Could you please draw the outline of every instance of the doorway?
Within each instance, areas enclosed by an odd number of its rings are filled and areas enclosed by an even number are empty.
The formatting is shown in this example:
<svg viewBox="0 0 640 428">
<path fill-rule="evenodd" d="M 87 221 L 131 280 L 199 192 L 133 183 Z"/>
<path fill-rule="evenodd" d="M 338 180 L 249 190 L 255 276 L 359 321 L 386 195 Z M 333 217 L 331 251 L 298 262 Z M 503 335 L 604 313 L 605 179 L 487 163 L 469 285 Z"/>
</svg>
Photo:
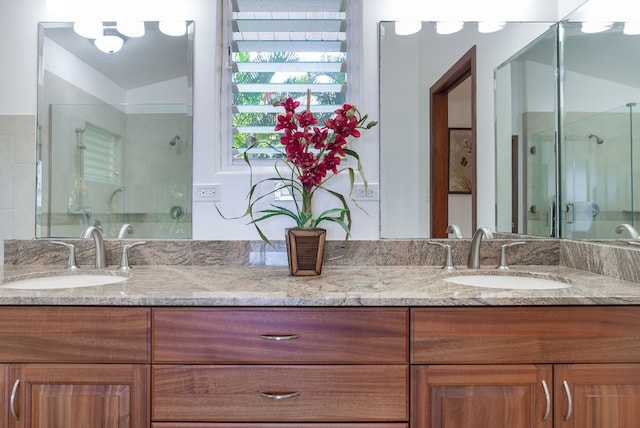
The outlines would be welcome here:
<svg viewBox="0 0 640 428">
<path fill-rule="evenodd" d="M 471 161 L 471 222 L 473 231 L 477 229 L 476 172 L 476 49 L 475 45 L 464 54 L 430 89 L 430 104 L 431 108 L 430 127 L 430 147 L 431 159 L 430 163 L 431 177 L 431 238 L 448 238 L 446 230 L 449 223 L 449 93 L 464 81 L 470 78 L 471 94 L 471 138 L 472 144 Z"/>
</svg>

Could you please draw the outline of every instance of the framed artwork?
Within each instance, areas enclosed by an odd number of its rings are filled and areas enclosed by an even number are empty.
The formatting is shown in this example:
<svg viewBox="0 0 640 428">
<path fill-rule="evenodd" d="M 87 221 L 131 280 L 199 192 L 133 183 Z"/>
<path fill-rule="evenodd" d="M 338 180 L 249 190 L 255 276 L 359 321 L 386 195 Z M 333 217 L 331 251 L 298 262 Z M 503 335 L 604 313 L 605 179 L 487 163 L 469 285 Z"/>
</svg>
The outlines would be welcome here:
<svg viewBox="0 0 640 428">
<path fill-rule="evenodd" d="M 471 193 L 472 188 L 471 184 L 472 160 L 472 134 L 470 128 L 449 128 L 449 193 L 467 194 Z"/>
</svg>

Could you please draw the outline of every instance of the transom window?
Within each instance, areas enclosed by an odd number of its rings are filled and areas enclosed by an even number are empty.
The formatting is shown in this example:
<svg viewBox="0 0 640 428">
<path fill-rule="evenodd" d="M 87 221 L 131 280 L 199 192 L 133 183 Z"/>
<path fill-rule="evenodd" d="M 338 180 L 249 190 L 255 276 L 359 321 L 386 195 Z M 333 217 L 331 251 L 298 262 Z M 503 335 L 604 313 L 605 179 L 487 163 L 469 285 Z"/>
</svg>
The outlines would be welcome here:
<svg viewBox="0 0 640 428">
<path fill-rule="evenodd" d="M 320 124 L 345 102 L 347 89 L 347 0 L 229 0 L 230 20 L 228 58 L 231 77 L 233 158 L 241 158 L 248 147 L 257 142 L 257 147 L 249 152 L 252 158 L 271 158 L 279 155 L 270 146 L 279 146 L 279 135 L 274 132 L 276 116 L 284 111 L 273 103 L 291 96 L 301 102 L 301 109 L 305 106 L 307 89 L 311 90 L 311 111 L 320 118 Z"/>
</svg>

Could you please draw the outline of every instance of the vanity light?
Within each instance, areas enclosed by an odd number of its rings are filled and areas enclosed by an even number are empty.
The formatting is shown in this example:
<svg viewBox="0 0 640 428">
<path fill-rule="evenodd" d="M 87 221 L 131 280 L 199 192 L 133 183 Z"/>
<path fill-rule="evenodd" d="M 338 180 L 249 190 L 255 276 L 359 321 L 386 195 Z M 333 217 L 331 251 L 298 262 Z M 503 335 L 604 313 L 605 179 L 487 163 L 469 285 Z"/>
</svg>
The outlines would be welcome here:
<svg viewBox="0 0 640 428">
<path fill-rule="evenodd" d="M 464 23 L 460 21 L 442 21 L 436 23 L 436 30 L 438 34 L 453 34 L 463 29 Z"/>
<path fill-rule="evenodd" d="M 109 34 L 105 32 L 105 34 L 94 41 L 95 46 L 101 51 L 105 53 L 112 54 L 120 51 L 123 46 L 124 42 L 123 38 L 117 35 L 113 34 Z"/>
<path fill-rule="evenodd" d="M 478 22 L 478 31 L 481 33 L 491 33 L 496 32 L 501 30 L 505 27 L 506 23 L 504 22 L 488 22 L 484 21 L 486 22 Z"/>
<path fill-rule="evenodd" d="M 583 22 L 581 26 L 581 31 L 584 33 L 597 33 L 601 32 L 606 31 L 612 27 L 613 23 L 611 22 Z"/>
<path fill-rule="evenodd" d="M 422 27 L 422 22 L 418 21 L 396 21 L 395 24 L 395 33 L 402 36 L 405 35 L 409 35 L 414 34 L 420 31 Z"/>
<path fill-rule="evenodd" d="M 97 39 L 103 35 L 103 27 L 102 22 L 98 21 L 81 21 L 79 22 L 74 22 L 73 27 L 75 33 L 83 37 L 90 39 Z"/>
<path fill-rule="evenodd" d="M 144 36 L 145 30 L 144 22 L 140 21 L 118 21 L 116 25 L 117 31 L 125 36 L 135 38 Z"/>
<path fill-rule="evenodd" d="M 161 21 L 159 24 L 159 28 L 161 32 L 167 35 L 172 36 L 183 36 L 186 32 L 186 21 Z"/>
<path fill-rule="evenodd" d="M 625 22 L 624 26 L 623 33 L 627 35 L 636 35 L 640 34 L 640 22 L 635 21 L 637 22 Z"/>
</svg>

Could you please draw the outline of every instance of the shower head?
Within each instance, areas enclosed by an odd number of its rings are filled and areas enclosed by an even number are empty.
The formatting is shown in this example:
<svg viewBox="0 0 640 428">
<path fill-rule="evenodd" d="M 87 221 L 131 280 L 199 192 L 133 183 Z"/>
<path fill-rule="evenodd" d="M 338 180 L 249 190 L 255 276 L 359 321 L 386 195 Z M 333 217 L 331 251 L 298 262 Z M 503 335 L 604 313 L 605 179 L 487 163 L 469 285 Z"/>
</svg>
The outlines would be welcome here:
<svg viewBox="0 0 640 428">
<path fill-rule="evenodd" d="M 170 143 L 171 146 L 175 146 L 180 140 L 181 139 L 179 135 L 177 135 L 171 139 L 169 143 Z"/>
<path fill-rule="evenodd" d="M 604 143 L 604 140 L 596 135 L 595 134 L 591 134 L 590 133 L 589 138 L 595 138 L 597 144 L 599 145 Z"/>
</svg>

